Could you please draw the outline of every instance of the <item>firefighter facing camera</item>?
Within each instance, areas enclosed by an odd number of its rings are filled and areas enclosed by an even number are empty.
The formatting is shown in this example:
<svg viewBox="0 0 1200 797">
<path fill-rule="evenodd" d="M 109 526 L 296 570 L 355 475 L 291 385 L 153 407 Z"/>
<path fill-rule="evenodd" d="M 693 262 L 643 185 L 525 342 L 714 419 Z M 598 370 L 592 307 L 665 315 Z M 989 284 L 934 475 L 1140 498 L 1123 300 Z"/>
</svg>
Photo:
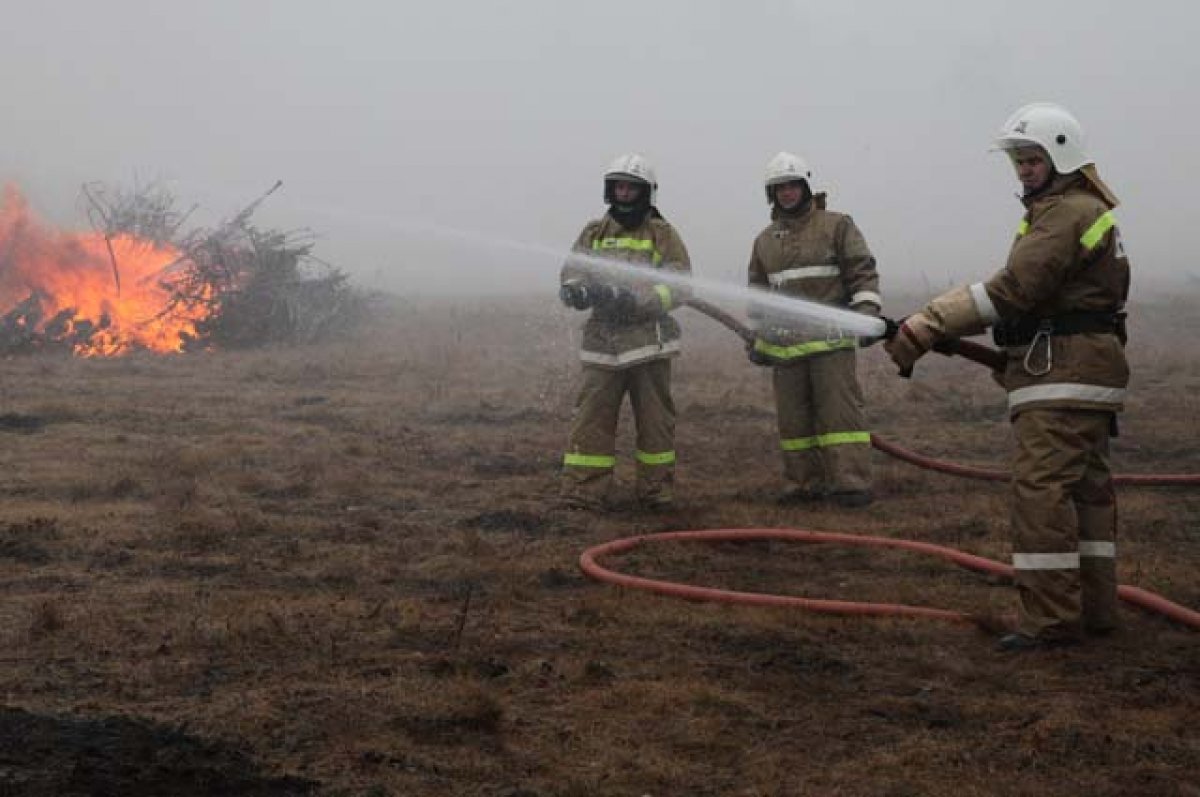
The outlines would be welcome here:
<svg viewBox="0 0 1200 797">
<path fill-rule="evenodd" d="M 986 281 L 951 289 L 905 320 L 885 348 L 902 372 L 942 340 L 978 334 L 988 327 L 1007 356 L 1007 367 L 997 379 L 1007 391 L 1009 413 L 1016 444 L 1011 483 L 1012 562 L 1018 595 L 1018 626 L 1000 640 L 1001 650 L 1026 651 L 1076 642 L 1084 635 L 1106 635 L 1118 627 L 1115 550 L 1117 509 L 1109 462 L 1109 439 L 1116 431 L 1116 414 L 1122 410 L 1129 374 L 1125 353 L 1124 306 L 1129 292 L 1130 268 L 1115 219 L 1116 196 L 1100 177 L 1078 121 L 1065 109 L 1052 103 L 1033 103 L 1018 110 L 1005 123 L 994 147 L 1008 154 L 1022 188 L 1025 211 L 1004 267 Z"/>
<path fill-rule="evenodd" d="M 771 367 L 785 477 L 789 483 L 780 500 L 785 503 L 808 502 L 829 499 L 843 507 L 864 507 L 872 502 L 869 462 L 871 436 L 865 425 L 863 396 L 856 374 L 857 337 L 817 324 L 800 322 L 760 305 L 749 308 L 757 336 L 746 352 L 752 363 Z M 826 210 L 826 193 L 816 191 L 812 168 L 802 157 L 781 151 L 766 166 L 764 185 L 772 222 L 754 240 L 747 278 L 751 287 L 849 309 L 876 317 L 881 309 L 876 262 L 861 232 L 849 215 Z"/>
<path fill-rule="evenodd" d="M 680 326 L 670 314 L 688 298 L 677 282 L 655 277 L 664 272 L 690 273 L 690 259 L 680 236 L 657 209 L 657 180 L 650 162 L 640 154 L 626 154 L 615 159 L 604 173 L 605 215 L 586 224 L 560 274 L 560 299 L 569 307 L 590 313 L 582 331 L 582 385 L 576 403 L 563 463 L 561 492 L 565 506 L 574 509 L 599 509 L 606 505 L 616 463 L 615 440 L 620 410 L 625 395 L 629 394 L 636 427 L 636 497 L 640 505 L 656 510 L 673 503 L 675 409 L 671 393 L 671 361 L 680 351 Z"/>
</svg>

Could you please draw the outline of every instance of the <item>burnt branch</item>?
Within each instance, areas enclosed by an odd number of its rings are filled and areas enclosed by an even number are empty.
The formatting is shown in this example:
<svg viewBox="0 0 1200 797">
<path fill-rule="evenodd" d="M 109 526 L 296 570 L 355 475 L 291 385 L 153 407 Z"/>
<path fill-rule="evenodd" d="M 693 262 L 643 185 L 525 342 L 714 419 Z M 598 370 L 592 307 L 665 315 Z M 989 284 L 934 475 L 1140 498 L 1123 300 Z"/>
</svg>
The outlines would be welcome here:
<svg viewBox="0 0 1200 797">
<path fill-rule="evenodd" d="M 163 299 L 147 320 L 143 310 L 135 323 L 140 327 L 173 321 L 172 328 L 184 328 L 179 340 L 184 350 L 314 343 L 348 331 L 366 317 L 368 298 L 351 286 L 347 275 L 312 254 L 317 236 L 307 229 L 285 231 L 257 228 L 251 219 L 263 202 L 283 186 L 278 180 L 270 188 L 217 227 L 181 231 L 196 206 L 184 213 L 177 212 L 174 195 L 158 183 L 125 191 L 90 182 L 81 188 L 89 223 L 105 242 L 116 288 L 114 307 L 121 302 L 122 270 L 117 254 L 127 239 L 179 254 L 166 266 L 138 276 L 136 288 L 157 288 Z M 83 318 L 55 298 L 34 290 L 6 311 L 0 309 L 0 353 L 58 350 L 84 352 L 128 350 L 120 330 L 121 317 Z M 0 250 L 0 259 L 20 254 Z M 21 231 L 15 226 L 9 238 Z"/>
</svg>

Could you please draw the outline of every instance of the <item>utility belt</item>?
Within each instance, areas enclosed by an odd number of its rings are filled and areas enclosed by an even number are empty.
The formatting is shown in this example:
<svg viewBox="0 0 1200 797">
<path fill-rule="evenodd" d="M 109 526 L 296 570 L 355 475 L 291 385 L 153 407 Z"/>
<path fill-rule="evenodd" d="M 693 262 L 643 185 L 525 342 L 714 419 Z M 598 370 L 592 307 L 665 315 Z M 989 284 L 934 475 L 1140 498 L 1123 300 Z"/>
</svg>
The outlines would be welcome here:
<svg viewBox="0 0 1200 797">
<path fill-rule="evenodd" d="M 998 347 L 1016 347 L 1030 345 L 1040 336 L 1052 336 L 1096 333 L 1101 334 L 1117 334 L 1124 342 L 1126 335 L 1125 324 L 1126 312 L 1099 311 L 1070 313 L 1044 318 L 1025 316 L 998 322 L 993 326 L 993 340 Z"/>
</svg>

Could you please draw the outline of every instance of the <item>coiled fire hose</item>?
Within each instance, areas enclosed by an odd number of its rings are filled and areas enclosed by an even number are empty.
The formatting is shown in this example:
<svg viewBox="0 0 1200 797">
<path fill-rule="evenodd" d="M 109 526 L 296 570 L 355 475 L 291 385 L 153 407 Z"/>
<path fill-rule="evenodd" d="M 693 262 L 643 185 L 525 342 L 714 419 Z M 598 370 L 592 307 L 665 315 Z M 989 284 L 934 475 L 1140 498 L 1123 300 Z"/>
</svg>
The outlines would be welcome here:
<svg viewBox="0 0 1200 797">
<path fill-rule="evenodd" d="M 896 616 L 932 619 L 986 626 L 989 621 L 984 617 L 951 610 L 900 604 L 817 599 L 718 589 L 628 575 L 611 570 L 599 564 L 600 558 L 627 552 L 641 545 L 682 541 L 717 542 L 768 540 L 832 544 L 857 547 L 893 548 L 937 556 L 972 570 L 1012 578 L 1012 567 L 1006 564 L 947 547 L 918 541 L 842 533 L 787 529 L 764 529 L 760 528 L 668 532 L 618 539 L 584 550 L 578 562 L 584 573 L 595 580 L 620 586 L 683 599 L 751 605 L 797 608 L 820 613 L 850 616 Z M 1200 629 L 1200 613 L 1141 588 L 1121 584 L 1117 593 L 1122 600 L 1192 628 Z"/>
<path fill-rule="evenodd" d="M 986 627 L 991 621 L 983 617 L 952 610 L 899 604 L 820 599 L 725 590 L 628 575 L 601 566 L 599 559 L 627 552 L 641 545 L 685 541 L 717 542 L 726 541 L 773 540 L 897 549 L 932 555 L 975 571 L 1012 578 L 1012 566 L 944 546 L 922 542 L 865 535 L 790 529 L 719 529 L 715 530 L 669 532 L 618 539 L 587 549 L 580 555 L 579 564 L 584 574 L 601 582 L 691 600 L 796 608 L 821 613 L 855 616 L 899 616 L 967 623 Z M 958 476 L 991 481 L 1008 481 L 1009 475 L 1005 472 L 938 461 L 909 451 L 872 435 L 873 447 L 910 464 Z M 1200 629 L 1200 613 L 1141 588 L 1121 584 L 1117 594 L 1124 601 L 1192 628 Z M 1004 354 L 968 341 L 956 341 L 950 345 L 934 349 L 942 354 L 962 356 L 995 369 L 1003 366 Z M 736 318 L 704 300 L 693 298 L 685 303 L 726 326 L 752 346 L 755 334 Z M 1172 486 L 1200 484 L 1200 474 L 1172 475 L 1116 475 L 1113 482 L 1121 484 Z"/>
</svg>

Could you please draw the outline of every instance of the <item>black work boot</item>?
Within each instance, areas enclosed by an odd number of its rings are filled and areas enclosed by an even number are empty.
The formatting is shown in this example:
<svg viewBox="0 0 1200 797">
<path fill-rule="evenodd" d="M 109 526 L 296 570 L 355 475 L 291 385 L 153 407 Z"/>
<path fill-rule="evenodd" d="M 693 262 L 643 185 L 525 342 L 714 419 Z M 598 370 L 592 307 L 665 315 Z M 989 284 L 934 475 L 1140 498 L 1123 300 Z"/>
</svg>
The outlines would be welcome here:
<svg viewBox="0 0 1200 797">
<path fill-rule="evenodd" d="M 1087 636 L 1100 638 L 1111 637 L 1119 633 L 1120 627 L 1115 624 L 1105 624 L 1101 625 L 1095 624 L 1084 624 L 1084 632 Z"/>
<path fill-rule="evenodd" d="M 605 507 L 604 499 L 579 493 L 565 493 L 559 496 L 557 507 L 570 511 L 583 511 L 596 512 L 603 511 Z"/>
<path fill-rule="evenodd" d="M 1078 640 L 1072 637 L 1065 636 L 1053 637 L 1034 637 L 1015 632 L 1001 637 L 997 644 L 997 650 L 1008 653 L 1025 652 L 1048 650 L 1070 646 L 1078 644 Z"/>
<path fill-rule="evenodd" d="M 797 485 L 792 485 L 784 489 L 778 498 L 779 505 L 792 505 L 809 504 L 821 501 L 826 497 L 825 491 L 803 488 Z"/>
<path fill-rule="evenodd" d="M 669 510 L 674 507 L 674 500 L 671 494 L 667 493 L 654 493 L 639 497 L 638 502 L 643 509 L 654 512 L 660 512 Z"/>
<path fill-rule="evenodd" d="M 874 499 L 872 493 L 868 490 L 849 490 L 831 493 L 830 499 L 838 506 L 844 508 L 863 508 L 872 504 Z"/>
</svg>

